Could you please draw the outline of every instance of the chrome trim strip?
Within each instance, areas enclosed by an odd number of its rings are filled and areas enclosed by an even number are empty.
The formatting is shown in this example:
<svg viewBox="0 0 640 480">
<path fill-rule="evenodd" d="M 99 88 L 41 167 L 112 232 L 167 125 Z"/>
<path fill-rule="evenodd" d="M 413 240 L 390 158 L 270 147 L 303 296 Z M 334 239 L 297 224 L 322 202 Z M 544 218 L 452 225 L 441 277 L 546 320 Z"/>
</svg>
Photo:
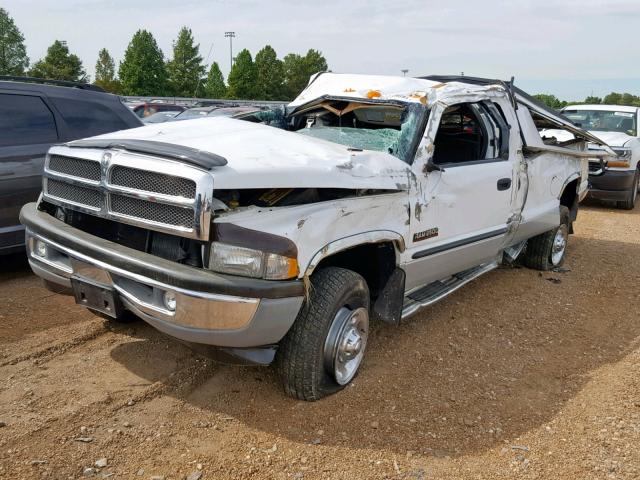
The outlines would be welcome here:
<svg viewBox="0 0 640 480">
<path fill-rule="evenodd" d="M 402 309 L 401 318 L 404 319 L 414 314 L 423 308 L 430 306 L 456 291 L 463 286 L 475 279 L 488 272 L 498 268 L 499 263 L 496 261 L 480 266 L 477 270 L 467 277 L 464 277 L 455 282 L 447 289 L 432 297 L 430 297 L 424 301 L 415 301 Z M 423 286 L 412 290 L 414 292 L 425 286 Z M 408 297 L 405 293 L 405 299 Z"/>
<path fill-rule="evenodd" d="M 414 253 L 411 258 L 414 259 L 424 258 L 424 257 L 440 253 L 453 249 L 499 236 L 504 234 L 508 231 L 508 227 L 501 228 L 473 236 L 433 247 L 428 248 Z"/>
</svg>

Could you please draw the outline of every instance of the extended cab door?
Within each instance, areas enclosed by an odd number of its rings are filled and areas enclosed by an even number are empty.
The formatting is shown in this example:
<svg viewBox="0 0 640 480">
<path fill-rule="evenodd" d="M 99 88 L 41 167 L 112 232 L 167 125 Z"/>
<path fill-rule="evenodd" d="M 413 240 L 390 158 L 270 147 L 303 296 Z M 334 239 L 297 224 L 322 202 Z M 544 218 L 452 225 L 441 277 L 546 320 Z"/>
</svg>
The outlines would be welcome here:
<svg viewBox="0 0 640 480">
<path fill-rule="evenodd" d="M 486 102 L 460 103 L 432 113 L 431 122 L 438 122 L 437 128 L 430 124 L 428 131 L 432 133 L 433 156 L 426 169 L 431 171 L 418 176 L 419 186 L 412 201 L 410 222 L 409 263 L 405 265 L 407 290 L 451 275 L 493 259 L 503 248 L 508 221 L 512 213 L 512 198 L 516 174 L 509 150 L 509 128 L 497 104 Z"/>
</svg>

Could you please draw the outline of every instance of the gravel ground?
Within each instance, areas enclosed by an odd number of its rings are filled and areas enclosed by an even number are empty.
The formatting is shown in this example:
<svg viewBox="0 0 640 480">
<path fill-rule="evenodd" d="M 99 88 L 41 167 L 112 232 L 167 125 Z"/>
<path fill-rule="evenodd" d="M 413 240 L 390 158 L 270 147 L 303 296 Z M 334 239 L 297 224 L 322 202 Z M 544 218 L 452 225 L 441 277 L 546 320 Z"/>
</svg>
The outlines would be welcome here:
<svg viewBox="0 0 640 480">
<path fill-rule="evenodd" d="M 360 375 L 348 389 L 319 403 L 304 403 L 284 397 L 271 369 L 223 366 L 201 357 L 144 324 L 110 325 L 74 305 L 71 298 L 52 295 L 41 287 L 20 256 L 4 260 L 0 281 L 3 303 L 0 312 L 0 478 L 23 479 L 41 478 L 224 479 L 347 479 L 640 478 L 640 208 L 629 212 L 593 206 L 582 208 L 570 246 L 565 273 L 541 273 L 521 268 L 503 268 L 484 276 L 399 327 L 376 325 Z"/>
</svg>

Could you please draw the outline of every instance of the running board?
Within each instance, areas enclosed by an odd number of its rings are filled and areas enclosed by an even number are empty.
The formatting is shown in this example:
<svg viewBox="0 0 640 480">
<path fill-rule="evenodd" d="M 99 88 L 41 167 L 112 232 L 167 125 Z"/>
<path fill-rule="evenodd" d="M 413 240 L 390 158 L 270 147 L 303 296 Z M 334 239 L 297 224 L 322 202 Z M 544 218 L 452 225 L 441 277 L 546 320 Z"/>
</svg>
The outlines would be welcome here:
<svg viewBox="0 0 640 480">
<path fill-rule="evenodd" d="M 402 314 L 402 318 L 408 317 L 423 308 L 433 304 L 455 291 L 467 283 L 484 274 L 498 267 L 499 263 L 496 261 L 489 263 L 480 265 L 464 271 L 460 272 L 445 279 L 433 282 L 409 293 L 404 299 Z"/>
</svg>

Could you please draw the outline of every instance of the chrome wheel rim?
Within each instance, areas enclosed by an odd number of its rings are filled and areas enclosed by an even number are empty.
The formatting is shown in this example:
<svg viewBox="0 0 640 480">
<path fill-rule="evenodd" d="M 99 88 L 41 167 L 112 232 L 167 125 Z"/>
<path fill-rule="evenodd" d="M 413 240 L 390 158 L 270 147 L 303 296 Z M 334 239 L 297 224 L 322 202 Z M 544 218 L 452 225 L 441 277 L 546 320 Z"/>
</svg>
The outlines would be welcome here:
<svg viewBox="0 0 640 480">
<path fill-rule="evenodd" d="M 567 242 L 567 227 L 564 225 L 560 225 L 555 235 L 552 246 L 551 259 L 551 263 L 555 266 L 559 264 L 564 256 Z"/>
<path fill-rule="evenodd" d="M 330 328 L 325 344 L 324 353 L 325 367 L 332 375 L 339 385 L 346 385 L 353 379 L 358 370 L 363 358 L 368 336 L 369 324 L 368 310 L 363 307 L 352 310 L 344 306 L 337 313 Z"/>
</svg>

